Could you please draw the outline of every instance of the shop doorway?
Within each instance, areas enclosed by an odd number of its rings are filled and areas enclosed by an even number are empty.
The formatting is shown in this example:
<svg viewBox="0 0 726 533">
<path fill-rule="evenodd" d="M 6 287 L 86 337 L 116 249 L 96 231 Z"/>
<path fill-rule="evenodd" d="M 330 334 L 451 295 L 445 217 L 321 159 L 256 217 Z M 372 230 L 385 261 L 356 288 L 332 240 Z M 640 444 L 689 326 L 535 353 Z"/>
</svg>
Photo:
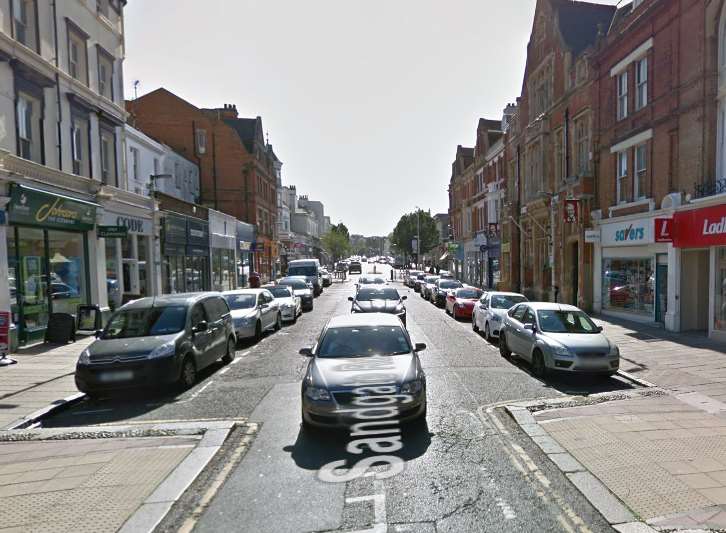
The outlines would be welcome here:
<svg viewBox="0 0 726 533">
<path fill-rule="evenodd" d="M 655 318 L 657 323 L 665 324 L 665 317 L 667 310 L 668 282 L 667 284 L 668 273 L 667 254 L 659 254 L 656 256 L 657 262 L 656 260 L 655 298 L 656 302 L 655 313 Z"/>
<path fill-rule="evenodd" d="M 571 305 L 578 306 L 579 274 L 579 242 L 574 242 L 571 246 L 571 266 L 570 285 Z"/>
<path fill-rule="evenodd" d="M 681 304 L 681 331 L 701 331 L 706 332 L 708 328 L 708 319 L 709 293 L 708 289 L 709 277 L 709 250 L 684 250 L 682 254 L 680 300 Z"/>
</svg>

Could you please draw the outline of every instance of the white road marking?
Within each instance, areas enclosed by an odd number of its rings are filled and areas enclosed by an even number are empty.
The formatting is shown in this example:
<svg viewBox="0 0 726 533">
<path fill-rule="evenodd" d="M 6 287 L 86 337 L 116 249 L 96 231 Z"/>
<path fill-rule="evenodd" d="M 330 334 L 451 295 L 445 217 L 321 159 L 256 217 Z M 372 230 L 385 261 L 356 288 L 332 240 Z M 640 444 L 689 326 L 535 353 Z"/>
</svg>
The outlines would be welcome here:
<svg viewBox="0 0 726 533">
<path fill-rule="evenodd" d="M 231 370 L 231 367 L 228 366 L 220 371 L 220 375 L 224 375 L 225 374 L 230 370 Z"/>
<path fill-rule="evenodd" d="M 506 520 L 511 520 L 516 518 L 516 514 L 510 505 L 501 497 L 497 497 L 495 500 L 497 505 L 501 510 Z"/>
<path fill-rule="evenodd" d="M 372 500 L 374 504 L 374 522 L 371 528 L 363 530 L 357 530 L 348 533 L 386 533 L 388 530 L 385 497 L 385 487 L 382 480 L 374 480 L 374 490 L 379 494 L 350 498 L 346 498 L 346 503 L 354 503 Z"/>
</svg>

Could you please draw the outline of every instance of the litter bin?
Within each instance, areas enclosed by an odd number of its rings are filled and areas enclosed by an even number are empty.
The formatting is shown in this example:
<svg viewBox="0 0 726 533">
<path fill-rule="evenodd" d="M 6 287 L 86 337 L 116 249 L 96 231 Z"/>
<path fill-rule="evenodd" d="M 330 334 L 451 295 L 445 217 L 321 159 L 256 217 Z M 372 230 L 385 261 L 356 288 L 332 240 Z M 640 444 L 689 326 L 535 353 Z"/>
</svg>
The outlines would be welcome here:
<svg viewBox="0 0 726 533">
<path fill-rule="evenodd" d="M 250 288 L 259 288 L 261 284 L 260 279 L 260 274 L 256 272 L 252 272 L 249 276 L 249 284 Z"/>
</svg>

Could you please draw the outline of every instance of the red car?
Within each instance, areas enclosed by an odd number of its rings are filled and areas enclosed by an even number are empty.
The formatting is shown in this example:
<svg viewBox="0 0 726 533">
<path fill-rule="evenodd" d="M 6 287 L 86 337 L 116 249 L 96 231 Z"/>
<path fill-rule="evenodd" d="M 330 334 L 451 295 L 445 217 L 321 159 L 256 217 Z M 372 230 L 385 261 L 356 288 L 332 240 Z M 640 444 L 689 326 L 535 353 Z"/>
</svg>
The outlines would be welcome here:
<svg viewBox="0 0 726 533">
<path fill-rule="evenodd" d="M 447 314 L 451 314 L 455 319 L 464 318 L 471 318 L 475 304 L 481 298 L 483 291 L 479 289 L 471 287 L 459 288 L 449 294 L 446 299 L 445 306 L 445 310 Z"/>
</svg>

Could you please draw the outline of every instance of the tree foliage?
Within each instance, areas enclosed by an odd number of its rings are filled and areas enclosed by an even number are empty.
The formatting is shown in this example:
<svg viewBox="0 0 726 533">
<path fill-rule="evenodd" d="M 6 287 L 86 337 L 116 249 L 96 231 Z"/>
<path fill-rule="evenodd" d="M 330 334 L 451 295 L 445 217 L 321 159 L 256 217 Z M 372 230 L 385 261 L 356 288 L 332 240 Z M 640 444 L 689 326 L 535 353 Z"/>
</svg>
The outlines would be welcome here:
<svg viewBox="0 0 726 533">
<path fill-rule="evenodd" d="M 344 236 L 346 240 L 346 241 L 350 241 L 350 236 L 348 228 L 341 222 L 339 224 L 331 226 L 331 232 L 337 233 Z"/>
<path fill-rule="evenodd" d="M 412 242 L 418 232 L 419 216 L 421 236 L 420 250 L 422 254 L 428 252 L 439 244 L 439 233 L 437 230 L 435 221 L 429 212 L 421 210 L 405 214 L 401 217 L 392 234 L 391 241 L 400 251 L 410 255 L 418 251 L 412 247 Z"/>
<path fill-rule="evenodd" d="M 324 247 L 332 257 L 334 261 L 337 261 L 346 255 L 350 248 L 350 243 L 346 228 L 342 223 L 337 226 L 332 226 L 331 231 L 325 234 L 321 238 L 321 242 Z M 340 226 L 346 231 L 341 231 Z"/>
</svg>

